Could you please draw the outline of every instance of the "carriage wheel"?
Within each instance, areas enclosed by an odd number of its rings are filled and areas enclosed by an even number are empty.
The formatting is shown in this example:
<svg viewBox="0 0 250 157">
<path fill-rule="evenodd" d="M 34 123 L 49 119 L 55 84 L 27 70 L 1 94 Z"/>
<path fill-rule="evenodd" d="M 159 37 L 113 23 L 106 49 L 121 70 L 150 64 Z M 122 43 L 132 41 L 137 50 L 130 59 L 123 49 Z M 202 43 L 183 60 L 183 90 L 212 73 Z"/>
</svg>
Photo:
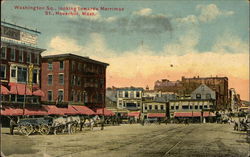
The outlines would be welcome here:
<svg viewBox="0 0 250 157">
<path fill-rule="evenodd" d="M 50 129 L 48 125 L 41 125 L 39 128 L 39 132 L 43 135 L 48 135 L 50 131 Z"/>
<path fill-rule="evenodd" d="M 71 127 L 71 133 L 76 133 L 77 129 L 77 125 L 75 124 L 74 123 Z"/>
<path fill-rule="evenodd" d="M 29 125 L 21 126 L 21 132 L 27 136 L 28 136 L 33 132 L 33 128 L 31 124 L 27 124 Z"/>
</svg>

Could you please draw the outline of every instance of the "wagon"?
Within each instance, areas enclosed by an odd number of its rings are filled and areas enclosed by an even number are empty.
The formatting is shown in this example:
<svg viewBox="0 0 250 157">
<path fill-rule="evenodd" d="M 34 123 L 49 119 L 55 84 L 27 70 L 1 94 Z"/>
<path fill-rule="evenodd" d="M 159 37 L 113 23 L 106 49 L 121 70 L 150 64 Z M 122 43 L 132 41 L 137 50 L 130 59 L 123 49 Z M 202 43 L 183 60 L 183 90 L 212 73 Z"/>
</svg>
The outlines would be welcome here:
<svg viewBox="0 0 250 157">
<path fill-rule="evenodd" d="M 36 133 L 37 132 L 43 135 L 45 135 L 49 134 L 51 128 L 52 122 L 53 124 L 53 119 L 49 117 L 45 117 L 47 118 L 28 118 L 22 119 L 18 122 L 17 127 L 19 132 L 28 136 L 29 135 L 32 133 Z"/>
</svg>

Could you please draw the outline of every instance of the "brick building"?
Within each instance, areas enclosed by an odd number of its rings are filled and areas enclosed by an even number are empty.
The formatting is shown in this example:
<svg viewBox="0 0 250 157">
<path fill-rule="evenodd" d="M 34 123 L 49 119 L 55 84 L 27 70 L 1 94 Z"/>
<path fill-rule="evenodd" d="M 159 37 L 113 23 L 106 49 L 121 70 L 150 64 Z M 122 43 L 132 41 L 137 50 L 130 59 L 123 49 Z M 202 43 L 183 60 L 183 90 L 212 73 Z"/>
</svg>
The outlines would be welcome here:
<svg viewBox="0 0 250 157">
<path fill-rule="evenodd" d="M 1 80 L 1 94 L 2 98 L 1 100 L 5 103 L 9 103 L 13 104 L 18 103 L 22 104 L 24 101 L 28 104 L 38 104 L 41 96 L 43 94 L 40 89 L 41 85 L 40 81 L 41 79 L 40 74 L 41 68 L 41 53 L 46 50 L 37 47 L 37 39 L 40 32 L 20 26 L 5 22 L 1 21 L 1 56 L 0 54 L 1 62 L 0 74 Z"/>
<path fill-rule="evenodd" d="M 44 103 L 60 103 L 85 105 L 93 109 L 101 107 L 105 105 L 106 73 L 106 69 L 108 64 L 85 57 L 80 56 L 72 54 L 61 54 L 57 55 L 53 55 L 45 56 L 42 59 L 42 89 L 45 93 L 45 97 L 41 98 Z"/>
<path fill-rule="evenodd" d="M 171 81 L 164 79 L 166 80 L 159 81 L 159 80 L 155 82 L 155 84 L 154 89 L 157 90 L 169 92 L 173 92 L 181 96 L 183 96 L 190 95 L 192 91 L 193 91 L 202 84 L 204 84 L 216 92 L 216 110 L 227 109 L 229 108 L 228 103 L 228 78 L 226 77 L 201 77 L 197 76 L 199 77 L 188 78 L 182 77 L 182 80 L 180 81 Z"/>
</svg>

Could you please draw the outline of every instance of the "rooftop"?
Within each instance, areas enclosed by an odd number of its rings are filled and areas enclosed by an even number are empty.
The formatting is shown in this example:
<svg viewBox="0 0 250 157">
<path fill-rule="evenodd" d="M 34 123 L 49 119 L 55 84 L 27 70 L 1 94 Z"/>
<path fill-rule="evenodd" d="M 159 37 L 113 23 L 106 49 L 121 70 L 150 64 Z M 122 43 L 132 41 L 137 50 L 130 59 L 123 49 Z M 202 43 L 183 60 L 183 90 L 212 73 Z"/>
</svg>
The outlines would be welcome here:
<svg viewBox="0 0 250 157">
<path fill-rule="evenodd" d="M 110 64 L 102 62 L 96 60 L 90 59 L 91 58 L 85 56 L 85 57 L 69 53 L 64 53 L 66 54 L 61 54 L 51 55 L 43 56 L 42 58 L 43 60 L 50 59 L 56 60 L 60 58 L 70 58 L 83 60 L 85 61 L 94 63 L 103 65 L 107 66 Z"/>
</svg>

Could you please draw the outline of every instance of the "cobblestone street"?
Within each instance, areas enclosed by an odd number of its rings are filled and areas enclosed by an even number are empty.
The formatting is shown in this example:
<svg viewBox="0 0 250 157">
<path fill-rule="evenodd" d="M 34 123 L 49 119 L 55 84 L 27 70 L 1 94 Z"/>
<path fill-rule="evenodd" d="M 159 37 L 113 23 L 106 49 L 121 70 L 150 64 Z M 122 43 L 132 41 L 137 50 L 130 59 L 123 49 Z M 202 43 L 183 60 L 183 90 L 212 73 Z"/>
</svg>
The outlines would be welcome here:
<svg viewBox="0 0 250 157">
<path fill-rule="evenodd" d="M 65 134 L 61 135 L 48 135 L 44 136 L 40 135 L 23 136 L 19 135 L 10 136 L 7 128 L 2 128 L 2 150 L 5 156 L 16 157 L 84 157 L 104 157 L 102 156 L 113 157 L 119 156 L 126 157 L 148 157 L 179 156 L 177 157 L 192 156 L 211 156 L 244 157 L 248 156 L 249 145 L 247 142 L 246 132 L 237 132 L 233 130 L 233 126 L 228 124 L 192 124 L 188 125 L 180 124 L 162 124 L 160 125 L 154 124 L 142 126 L 138 124 L 134 124 L 130 125 L 112 126 L 107 127 L 102 131 L 98 128 L 94 128 L 94 131 L 90 131 L 86 130 L 72 135 Z"/>
</svg>

